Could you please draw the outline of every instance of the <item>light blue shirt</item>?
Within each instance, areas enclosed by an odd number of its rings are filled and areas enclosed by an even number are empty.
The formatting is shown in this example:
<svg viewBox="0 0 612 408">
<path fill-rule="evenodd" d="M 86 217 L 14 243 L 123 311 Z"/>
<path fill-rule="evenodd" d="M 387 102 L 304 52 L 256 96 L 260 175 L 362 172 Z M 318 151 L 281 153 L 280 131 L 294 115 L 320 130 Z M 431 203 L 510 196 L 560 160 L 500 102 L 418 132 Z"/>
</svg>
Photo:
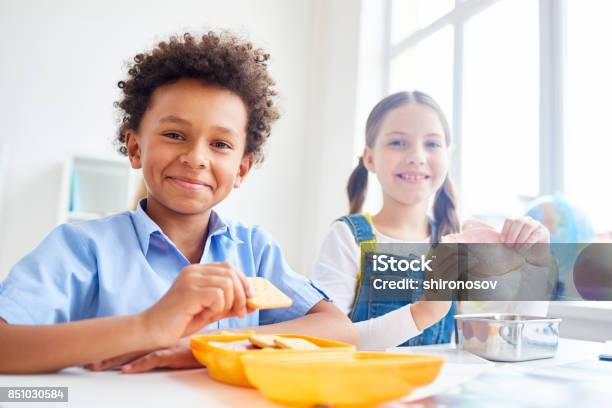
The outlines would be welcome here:
<svg viewBox="0 0 612 408">
<path fill-rule="evenodd" d="M 16 264 L 5 281 L 0 284 L 0 317 L 12 324 L 51 324 L 97 317 L 124 315 L 140 313 L 158 301 L 170 287 L 181 270 L 190 263 L 174 244 L 143 210 L 147 200 L 143 200 L 135 212 L 125 212 L 102 219 L 58 226 L 44 239 L 40 245 Z M 293 300 L 293 305 L 288 308 L 256 311 L 243 318 L 228 318 L 210 325 L 206 329 L 246 327 L 262 325 L 289 320 L 305 315 L 316 303 L 329 298 L 308 279 L 292 270 L 285 260 L 277 243 L 260 227 L 249 227 L 237 222 L 226 221 L 213 211 L 209 223 L 209 233 L 200 263 L 227 261 L 246 276 L 260 276 L 269 280 Z"/>
</svg>

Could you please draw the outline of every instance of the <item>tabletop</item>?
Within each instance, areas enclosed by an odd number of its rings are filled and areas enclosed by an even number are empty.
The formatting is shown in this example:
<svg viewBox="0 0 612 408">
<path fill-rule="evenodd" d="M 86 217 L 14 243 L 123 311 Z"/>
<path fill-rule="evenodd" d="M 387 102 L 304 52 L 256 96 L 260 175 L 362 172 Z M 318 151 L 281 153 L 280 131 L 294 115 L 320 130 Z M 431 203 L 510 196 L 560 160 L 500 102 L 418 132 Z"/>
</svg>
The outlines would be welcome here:
<svg viewBox="0 0 612 408">
<path fill-rule="evenodd" d="M 78 407 L 139 406 L 144 403 L 149 407 L 163 407 L 198 406 L 210 408 L 221 407 L 237 407 L 246 406 L 254 408 L 278 407 L 281 406 L 265 399 L 257 390 L 223 384 L 211 379 L 207 374 L 206 369 L 184 370 L 164 370 L 140 374 L 122 374 L 116 371 L 98 372 L 91 372 L 78 368 L 70 368 L 54 374 L 28 375 L 0 375 L 0 387 L 37 386 L 59 386 L 68 388 L 68 403 L 53 403 L 53 407 Z M 566 339 L 561 339 L 556 357 L 549 359 L 517 363 L 492 363 L 469 354 L 455 349 L 453 345 L 442 345 L 408 348 L 394 348 L 387 351 L 397 352 L 443 354 L 448 358 L 437 381 L 417 391 L 399 402 L 388 404 L 388 406 L 406 406 L 412 401 L 443 394 L 455 387 L 493 372 L 531 373 L 580 361 L 596 361 L 599 353 L 603 347 L 603 343 Z M 0 407 L 40 407 L 48 404 L 16 402 L 0 402 Z M 435 398 L 432 405 L 437 405 Z"/>
</svg>

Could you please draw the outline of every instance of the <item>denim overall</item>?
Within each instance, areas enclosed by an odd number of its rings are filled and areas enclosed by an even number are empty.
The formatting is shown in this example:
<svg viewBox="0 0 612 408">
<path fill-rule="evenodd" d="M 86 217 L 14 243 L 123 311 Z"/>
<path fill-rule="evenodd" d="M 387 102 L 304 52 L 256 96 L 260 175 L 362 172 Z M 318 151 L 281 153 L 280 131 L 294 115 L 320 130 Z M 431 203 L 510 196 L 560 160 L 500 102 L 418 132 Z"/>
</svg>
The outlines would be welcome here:
<svg viewBox="0 0 612 408">
<path fill-rule="evenodd" d="M 381 316 L 385 314 L 408 304 L 416 302 L 422 296 L 422 290 L 408 292 L 405 300 L 379 300 L 371 298 L 373 275 L 380 277 L 382 273 L 372 271 L 372 262 L 365 262 L 361 259 L 361 275 L 358 280 L 357 292 L 349 318 L 354 322 L 358 322 Z M 412 346 L 445 343 L 450 342 L 451 335 L 454 330 L 454 316 L 456 312 L 456 303 L 454 300 L 448 314 L 438 322 L 425 330 L 419 335 L 407 341 L 399 346 Z M 345 222 L 350 226 L 358 245 L 365 244 L 375 244 L 376 240 L 371 223 L 364 214 L 351 214 L 338 219 Z M 424 279 L 424 272 L 419 272 L 409 271 L 405 272 L 393 272 L 393 277 L 402 274 L 402 278 Z M 437 224 L 430 222 L 431 239 L 432 244 L 437 236 Z"/>
</svg>

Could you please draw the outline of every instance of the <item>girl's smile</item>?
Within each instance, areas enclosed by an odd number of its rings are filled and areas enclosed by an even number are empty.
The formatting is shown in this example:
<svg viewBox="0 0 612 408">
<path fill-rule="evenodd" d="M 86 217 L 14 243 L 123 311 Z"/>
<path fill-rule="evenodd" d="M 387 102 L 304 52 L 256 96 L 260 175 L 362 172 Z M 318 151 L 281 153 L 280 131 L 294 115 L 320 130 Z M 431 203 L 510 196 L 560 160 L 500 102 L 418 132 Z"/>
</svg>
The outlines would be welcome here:
<svg viewBox="0 0 612 408">
<path fill-rule="evenodd" d="M 410 184 L 421 184 L 429 180 L 431 177 L 427 174 L 420 172 L 409 171 L 407 172 L 399 173 L 395 176 L 403 182 Z"/>
</svg>

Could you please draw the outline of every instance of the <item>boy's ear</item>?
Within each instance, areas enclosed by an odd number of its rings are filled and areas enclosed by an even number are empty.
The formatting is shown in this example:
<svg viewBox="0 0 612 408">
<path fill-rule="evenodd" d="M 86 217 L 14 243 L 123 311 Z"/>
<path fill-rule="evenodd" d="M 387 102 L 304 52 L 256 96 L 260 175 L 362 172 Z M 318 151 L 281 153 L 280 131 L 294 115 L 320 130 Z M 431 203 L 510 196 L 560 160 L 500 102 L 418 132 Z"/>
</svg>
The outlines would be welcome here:
<svg viewBox="0 0 612 408">
<path fill-rule="evenodd" d="M 129 160 L 133 169 L 139 169 L 142 167 L 141 158 L 141 152 L 139 143 L 139 139 L 136 135 L 136 133 L 130 129 L 125 132 L 125 143 Z"/>
<path fill-rule="evenodd" d="M 364 149 L 363 156 L 363 161 L 364 165 L 369 172 L 375 173 L 375 169 L 373 160 L 373 156 L 370 148 L 366 146 Z"/>
<path fill-rule="evenodd" d="M 241 160 L 237 175 L 234 184 L 234 188 L 239 188 L 241 184 L 248 174 L 253 164 L 253 158 L 251 154 L 245 154 Z"/>
</svg>

